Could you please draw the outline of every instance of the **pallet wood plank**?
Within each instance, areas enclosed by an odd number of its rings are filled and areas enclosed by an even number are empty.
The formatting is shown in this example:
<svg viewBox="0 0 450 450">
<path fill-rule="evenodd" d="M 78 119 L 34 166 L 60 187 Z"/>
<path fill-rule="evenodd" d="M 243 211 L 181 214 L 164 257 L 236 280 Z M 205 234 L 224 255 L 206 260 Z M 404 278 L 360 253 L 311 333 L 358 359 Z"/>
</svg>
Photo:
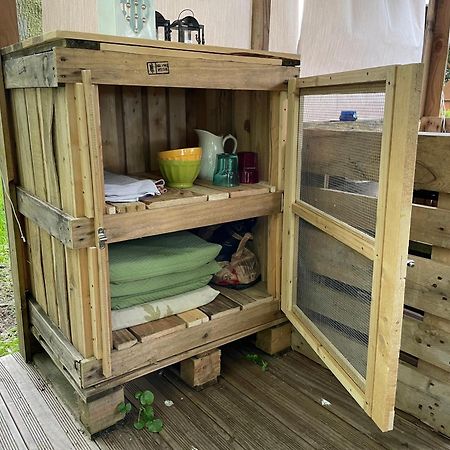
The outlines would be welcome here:
<svg viewBox="0 0 450 450">
<path fill-rule="evenodd" d="M 95 230 L 99 230 L 103 228 L 104 183 L 103 162 L 100 123 L 100 115 L 98 91 L 98 87 L 92 84 L 91 73 L 88 69 L 82 71 L 83 90 L 86 107 L 87 130 L 89 146 L 90 166 L 92 170 L 92 183 L 94 223 Z M 109 276 L 108 247 L 102 244 L 97 240 L 96 245 L 96 249 L 88 249 L 96 253 L 98 276 L 98 310 L 97 314 L 101 321 L 97 326 L 101 323 L 100 327 L 102 348 L 102 369 L 105 376 L 107 377 L 111 376 L 112 325 L 111 320 L 111 311 L 109 285 Z"/>
<path fill-rule="evenodd" d="M 184 89 L 168 89 L 168 115 L 169 137 L 169 145 L 170 149 L 174 149 L 181 148 L 186 146 L 186 116 L 185 112 L 186 108 L 186 98 Z"/>
<path fill-rule="evenodd" d="M 123 125 L 125 140 L 126 168 L 127 173 L 132 174 L 137 172 L 141 172 L 143 168 L 147 168 L 147 163 L 149 155 L 147 155 L 146 148 L 148 148 L 144 139 L 143 129 L 147 126 L 147 121 L 144 115 L 142 89 L 139 87 L 130 87 L 124 86 L 122 89 L 123 113 Z"/>
<path fill-rule="evenodd" d="M 167 188 L 167 192 L 158 196 L 149 196 L 141 198 L 140 201 L 146 205 L 147 209 L 151 209 L 168 207 L 206 201 L 209 199 L 205 194 L 201 194 L 193 192 L 192 188 L 186 189 Z"/>
<path fill-rule="evenodd" d="M 42 87 L 44 88 L 57 87 L 58 83 L 56 75 L 56 62 L 54 52 L 50 51 L 27 56 L 10 59 L 4 62 L 5 85 L 6 89 L 21 88 L 37 88 Z"/>
<path fill-rule="evenodd" d="M 225 316 L 238 313 L 241 309 L 240 305 L 232 300 L 220 294 L 218 297 L 208 304 L 199 308 L 203 312 L 209 316 L 210 320 L 215 320 Z"/>
<path fill-rule="evenodd" d="M 44 165 L 46 189 L 46 200 L 57 208 L 61 209 L 61 202 L 60 189 L 55 157 L 53 132 L 54 126 L 54 89 L 38 89 L 37 94 L 38 111 L 40 123 Z M 57 301 L 58 320 L 59 326 L 66 337 L 70 337 L 70 330 L 69 307 L 68 303 L 64 248 L 63 244 L 52 236 L 51 240 L 53 260 L 53 267 L 55 278 L 55 290 Z"/>
<path fill-rule="evenodd" d="M 126 162 L 123 121 L 123 106 L 120 87 L 101 85 L 99 89 L 100 115 L 102 124 L 108 124 L 102 127 L 102 141 L 104 165 L 105 169 L 114 173 L 126 173 Z"/>
<path fill-rule="evenodd" d="M 200 325 L 208 321 L 209 321 L 209 317 L 204 313 L 198 309 L 194 309 L 192 310 L 186 311 L 182 313 L 177 314 L 177 316 L 185 322 L 187 327 L 189 328 L 195 326 Z"/>
<path fill-rule="evenodd" d="M 52 31 L 39 36 L 32 37 L 2 49 L 1 55 L 5 55 L 32 47 L 38 45 L 46 44 L 51 47 L 59 45 L 63 45 L 64 41 L 72 41 L 76 48 L 86 48 L 86 46 L 97 48 L 96 44 L 101 43 L 110 43 L 124 45 L 141 48 L 162 48 L 168 50 L 175 50 L 198 53 L 200 57 L 201 54 L 225 55 L 234 55 L 244 57 L 257 57 L 266 59 L 285 59 L 293 64 L 298 65 L 300 61 L 298 55 L 284 52 L 271 52 L 252 49 L 244 49 L 205 45 L 200 47 L 197 45 L 173 42 L 166 42 L 162 43 L 157 41 L 141 40 L 120 36 L 111 36 L 102 34 L 71 31 Z"/>
<path fill-rule="evenodd" d="M 185 328 L 186 328 L 186 323 L 180 318 L 176 316 L 169 316 L 164 318 L 149 322 L 129 328 L 132 334 L 137 338 L 139 342 L 143 343 L 148 342 L 166 335 L 169 334 L 174 333 Z"/>
<path fill-rule="evenodd" d="M 191 188 L 188 189 L 192 192 L 196 194 L 203 195 L 201 196 L 206 195 L 208 201 L 220 200 L 230 198 L 230 196 L 229 192 L 223 191 L 218 190 L 211 187 L 201 186 L 197 184 L 197 179 L 195 183 Z"/>
<path fill-rule="evenodd" d="M 154 171 L 159 170 L 158 157 L 158 152 L 170 149 L 169 148 L 168 137 L 168 128 L 167 95 L 166 88 L 155 88 L 149 87 L 147 90 L 147 99 L 148 121 L 149 135 L 150 157 L 150 170 Z"/>
<path fill-rule="evenodd" d="M 248 89 L 248 79 L 252 79 L 252 88 L 259 90 L 283 90 L 285 81 L 298 75 L 298 68 L 266 65 L 248 63 L 244 65 L 239 63 L 216 61 L 209 61 L 206 71 L 204 63 L 200 60 L 167 56 L 167 61 L 170 67 L 170 73 L 161 78 L 149 77 L 147 66 L 149 55 L 129 54 L 125 60 L 121 52 L 101 51 L 101 58 L 97 58 L 92 54 L 92 50 L 55 48 L 54 52 L 57 64 L 57 80 L 61 83 L 80 82 L 80 68 L 90 67 L 94 82 L 100 84 L 114 84 L 162 87 L 228 89 Z M 131 73 L 125 69 L 131 65 L 137 69 Z M 193 78 L 192 73 L 197 73 Z"/>
<path fill-rule="evenodd" d="M 108 202 L 107 205 L 110 206 L 114 207 L 115 214 L 119 214 L 130 213 L 134 212 L 143 211 L 147 208 L 145 203 L 141 201 L 136 201 L 138 202 Z"/>
<path fill-rule="evenodd" d="M 443 318 L 450 320 L 450 267 L 446 264 L 412 255 L 410 257 L 415 263 L 414 267 L 409 267 L 407 270 L 405 304 Z"/>
<path fill-rule="evenodd" d="M 38 109 L 37 89 L 25 89 L 25 98 L 27 110 L 31 154 L 33 163 L 33 171 L 35 191 L 36 196 L 43 200 L 47 200 L 47 195 L 44 164 L 43 144 Z M 54 269 L 52 258 L 52 251 L 51 236 L 41 229 L 39 230 L 41 250 L 41 254 L 40 258 L 44 279 L 45 298 L 47 311 L 51 319 L 58 327 L 58 312 L 55 285 Z"/>
<path fill-rule="evenodd" d="M 113 331 L 113 347 L 117 350 L 121 350 L 129 348 L 133 346 L 137 343 L 137 339 L 131 332 L 126 329 L 121 330 Z"/>
<path fill-rule="evenodd" d="M 15 128 L 17 150 L 19 182 L 26 189 L 31 193 L 35 193 L 35 186 L 33 172 L 29 169 L 33 167 L 33 162 L 31 150 L 31 140 L 30 140 L 25 93 L 25 89 L 17 89 L 12 92 L 13 106 L 13 116 Z M 43 309 L 47 309 L 43 271 L 41 263 L 40 234 L 38 227 L 30 221 L 26 221 L 26 232 L 28 243 L 28 253 L 29 263 L 31 270 L 31 278 L 32 290 L 37 300 Z"/>
<path fill-rule="evenodd" d="M 247 295 L 246 295 L 245 291 L 235 290 L 220 286 L 214 286 L 219 292 L 220 290 L 221 295 L 233 301 L 239 305 L 243 309 L 248 309 L 255 306 L 259 306 L 259 302 L 255 299 Z"/>
<path fill-rule="evenodd" d="M 56 125 L 55 133 L 56 137 L 57 162 L 59 178 L 65 182 L 61 184 L 61 203 L 64 211 L 76 217 L 84 216 L 84 202 L 82 188 L 82 176 L 80 153 L 80 145 L 78 129 L 76 95 L 74 85 L 68 85 L 57 89 L 55 105 Z M 93 347 L 89 293 L 89 283 L 88 274 L 83 268 L 88 266 L 87 249 L 75 250 L 66 247 L 66 264 L 69 298 L 69 306 L 71 321 L 71 335 L 76 347 L 86 358 L 93 354 Z"/>
</svg>

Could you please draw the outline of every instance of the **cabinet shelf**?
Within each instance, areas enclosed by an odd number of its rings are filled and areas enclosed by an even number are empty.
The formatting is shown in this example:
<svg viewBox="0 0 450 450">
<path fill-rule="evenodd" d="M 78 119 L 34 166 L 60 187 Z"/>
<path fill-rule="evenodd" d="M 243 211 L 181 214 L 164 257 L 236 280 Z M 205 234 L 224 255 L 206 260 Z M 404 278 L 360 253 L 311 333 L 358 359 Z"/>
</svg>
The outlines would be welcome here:
<svg viewBox="0 0 450 450">
<path fill-rule="evenodd" d="M 274 187 L 264 183 L 245 185 L 231 188 L 217 187 L 208 182 L 199 180 L 191 189 L 169 189 L 167 193 L 157 197 L 149 197 L 138 202 L 126 203 L 109 203 L 105 204 L 104 226 L 109 243 L 172 232 L 255 217 L 260 217 L 275 214 L 281 212 L 281 192 L 276 192 Z"/>
<path fill-rule="evenodd" d="M 194 355 L 199 354 L 274 325 L 285 322 L 287 318 L 280 312 L 280 302 L 268 294 L 264 283 L 260 282 L 254 286 L 240 291 L 224 288 L 217 288 L 222 292 L 213 302 L 203 307 L 163 319 L 113 332 L 114 349 L 112 353 L 112 366 L 114 381 L 105 379 L 101 371 L 101 362 L 93 359 L 81 361 L 82 385 L 87 388 L 102 382 L 110 386 L 137 377 L 141 373 L 150 373 Z"/>
<path fill-rule="evenodd" d="M 256 217 L 262 217 L 280 213 L 282 209 L 282 191 L 271 192 L 272 188 L 263 184 L 224 189 L 196 185 L 194 189 L 198 194 L 171 191 L 164 200 L 149 203 L 139 202 L 111 205 L 105 204 L 104 225 L 108 243 L 112 243 L 211 225 Z M 94 220 L 86 217 L 73 217 L 21 188 L 17 188 L 19 212 L 70 248 L 78 249 L 96 246 Z M 114 214 L 110 208 L 114 208 Z"/>
</svg>

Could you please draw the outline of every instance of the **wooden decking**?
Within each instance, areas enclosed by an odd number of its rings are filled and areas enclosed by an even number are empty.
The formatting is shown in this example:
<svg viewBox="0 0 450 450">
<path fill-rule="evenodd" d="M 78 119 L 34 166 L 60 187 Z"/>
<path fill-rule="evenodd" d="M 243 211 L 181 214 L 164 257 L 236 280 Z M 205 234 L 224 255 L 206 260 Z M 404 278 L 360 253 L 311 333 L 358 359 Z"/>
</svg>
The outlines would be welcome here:
<svg viewBox="0 0 450 450">
<path fill-rule="evenodd" d="M 254 347 L 234 344 L 223 349 L 223 374 L 218 384 L 197 392 L 187 387 L 170 369 L 129 383 L 126 392 L 129 401 L 134 402 L 134 391 L 151 388 L 156 396 L 155 413 L 164 420 L 165 428 L 158 436 L 132 427 L 134 416 L 127 418 L 125 423 L 96 437 L 93 441 L 89 440 L 55 392 L 70 391 L 55 373 L 51 375 L 52 385 L 45 381 L 33 366 L 26 365 L 18 355 L 0 358 L 0 449 L 115 449 L 184 449 L 191 450 L 240 449 L 270 450 L 295 449 L 390 449 L 439 450 L 450 449 L 450 441 L 430 430 L 410 417 L 400 412 L 396 415 L 395 430 L 386 434 L 380 433 L 329 372 L 293 351 L 276 358 L 264 356 L 269 362 L 269 371 L 263 372 L 258 366 L 244 358 L 246 352 L 256 352 Z M 48 366 L 48 362 L 41 356 L 37 361 Z M 173 406 L 166 406 L 164 400 L 174 401 Z"/>
</svg>

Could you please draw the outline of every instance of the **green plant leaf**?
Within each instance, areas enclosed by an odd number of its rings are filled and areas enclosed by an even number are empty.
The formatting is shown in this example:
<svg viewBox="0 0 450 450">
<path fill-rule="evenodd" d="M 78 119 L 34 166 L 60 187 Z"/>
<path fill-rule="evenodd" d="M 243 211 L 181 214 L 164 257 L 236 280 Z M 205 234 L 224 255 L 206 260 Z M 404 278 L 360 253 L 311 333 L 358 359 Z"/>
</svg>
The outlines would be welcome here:
<svg viewBox="0 0 450 450">
<path fill-rule="evenodd" d="M 152 406 L 148 405 L 143 409 L 143 414 L 146 420 L 153 420 L 154 418 L 154 411 Z"/>
<path fill-rule="evenodd" d="M 246 354 L 245 357 L 248 360 L 253 362 L 259 366 L 260 366 L 263 371 L 267 371 L 269 366 L 269 365 L 268 361 L 264 360 L 260 355 L 256 354 Z"/>
<path fill-rule="evenodd" d="M 154 402 L 154 395 L 151 391 L 147 390 L 143 392 L 139 399 L 141 403 L 143 406 L 150 405 Z"/>
<path fill-rule="evenodd" d="M 125 413 L 126 411 L 126 406 L 125 402 L 121 402 L 117 407 L 117 410 L 121 413 Z"/>
<path fill-rule="evenodd" d="M 159 433 L 163 428 L 163 421 L 160 419 L 156 419 L 152 421 L 147 423 L 147 429 L 151 432 L 155 433 Z"/>
<path fill-rule="evenodd" d="M 133 423 L 134 428 L 138 430 L 142 430 L 145 426 L 145 422 L 140 421 Z"/>
<path fill-rule="evenodd" d="M 143 392 L 139 391 L 135 393 L 134 397 L 139 400 L 142 394 L 142 393 Z"/>
<path fill-rule="evenodd" d="M 131 411 L 132 407 L 133 406 L 129 403 L 128 402 L 125 406 L 125 412 L 128 413 Z"/>
</svg>

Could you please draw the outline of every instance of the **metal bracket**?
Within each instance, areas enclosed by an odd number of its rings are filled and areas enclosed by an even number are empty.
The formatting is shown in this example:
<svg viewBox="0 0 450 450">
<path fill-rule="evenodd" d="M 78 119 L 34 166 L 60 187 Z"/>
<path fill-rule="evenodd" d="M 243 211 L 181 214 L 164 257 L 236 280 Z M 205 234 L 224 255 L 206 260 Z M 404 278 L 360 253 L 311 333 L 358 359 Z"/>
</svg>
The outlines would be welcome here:
<svg viewBox="0 0 450 450">
<path fill-rule="evenodd" d="M 107 237 L 104 228 L 100 227 L 97 230 L 98 247 L 101 249 L 105 249 L 107 240 Z"/>
</svg>

